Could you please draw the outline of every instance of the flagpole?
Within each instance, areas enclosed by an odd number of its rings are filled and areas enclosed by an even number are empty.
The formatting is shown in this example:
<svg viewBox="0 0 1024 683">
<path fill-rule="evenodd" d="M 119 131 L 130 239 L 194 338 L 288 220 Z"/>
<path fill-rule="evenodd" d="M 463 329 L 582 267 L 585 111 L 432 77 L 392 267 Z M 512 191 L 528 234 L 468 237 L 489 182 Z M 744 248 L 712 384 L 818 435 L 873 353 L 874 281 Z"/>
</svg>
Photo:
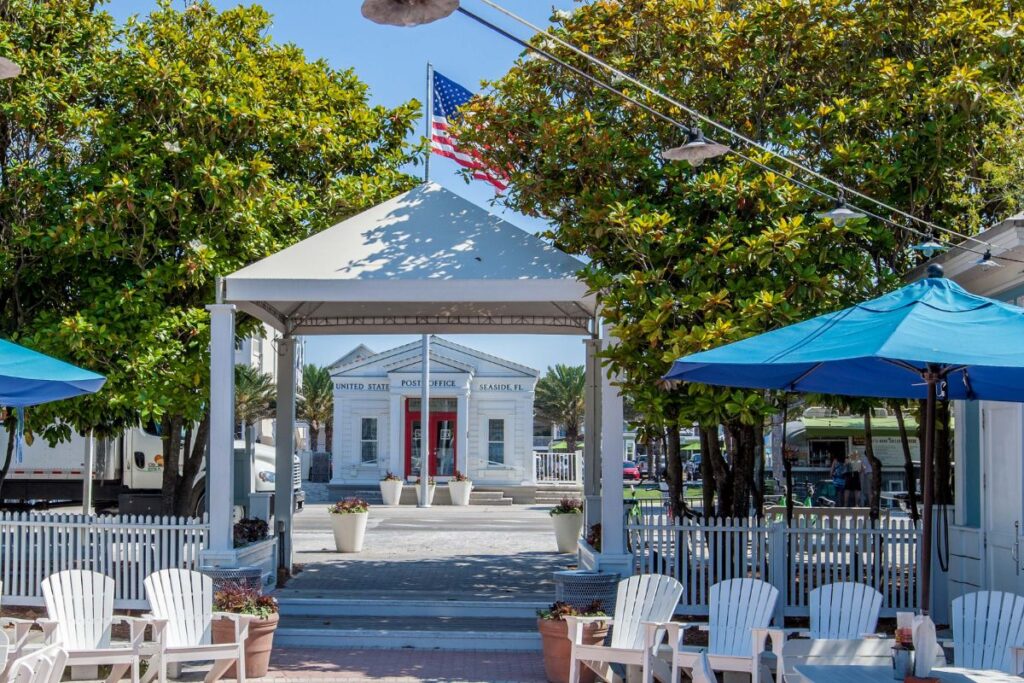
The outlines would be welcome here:
<svg viewBox="0 0 1024 683">
<path fill-rule="evenodd" d="M 432 130 L 433 94 L 433 65 L 428 61 L 427 68 L 425 109 L 424 115 L 427 144 L 424 171 L 424 182 L 429 182 L 430 178 L 430 161 L 432 154 L 432 140 L 433 134 Z"/>
</svg>

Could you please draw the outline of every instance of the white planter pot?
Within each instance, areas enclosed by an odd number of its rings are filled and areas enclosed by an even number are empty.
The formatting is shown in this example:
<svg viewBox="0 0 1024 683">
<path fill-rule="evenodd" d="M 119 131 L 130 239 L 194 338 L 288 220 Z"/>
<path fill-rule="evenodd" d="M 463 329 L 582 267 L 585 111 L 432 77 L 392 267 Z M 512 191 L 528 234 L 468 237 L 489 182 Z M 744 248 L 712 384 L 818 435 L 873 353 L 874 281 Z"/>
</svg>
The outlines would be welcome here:
<svg viewBox="0 0 1024 683">
<path fill-rule="evenodd" d="M 369 512 L 361 513 L 331 514 L 333 532 L 337 551 L 344 553 L 360 552 L 362 549 Z"/>
<path fill-rule="evenodd" d="M 436 484 L 434 485 L 429 485 L 428 490 L 428 499 L 427 503 L 432 504 L 436 488 Z M 417 484 L 414 484 L 414 488 L 416 493 L 417 504 L 421 504 L 421 485 Z"/>
<path fill-rule="evenodd" d="M 551 517 L 554 526 L 557 548 L 559 553 L 576 553 L 583 525 L 583 513 L 566 513 L 553 515 Z"/>
<path fill-rule="evenodd" d="M 385 506 L 399 506 L 404 483 L 400 480 L 381 480 L 380 487 L 382 499 Z"/>
<path fill-rule="evenodd" d="M 459 506 L 468 506 L 473 485 L 471 481 L 449 481 L 448 486 L 451 498 L 452 505 Z"/>
</svg>

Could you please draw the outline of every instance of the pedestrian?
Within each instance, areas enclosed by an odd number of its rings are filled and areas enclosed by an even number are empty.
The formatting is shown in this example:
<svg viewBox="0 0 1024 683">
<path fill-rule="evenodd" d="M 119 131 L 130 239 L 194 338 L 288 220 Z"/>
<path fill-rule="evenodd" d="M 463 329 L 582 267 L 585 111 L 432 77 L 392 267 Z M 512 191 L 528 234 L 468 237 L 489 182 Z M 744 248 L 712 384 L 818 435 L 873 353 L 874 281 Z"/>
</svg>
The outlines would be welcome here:
<svg viewBox="0 0 1024 683">
<path fill-rule="evenodd" d="M 844 498 L 846 479 L 847 466 L 845 459 L 837 455 L 833 457 L 830 469 L 830 475 L 835 492 L 835 497 L 834 504 L 841 506 L 844 504 Z"/>
<path fill-rule="evenodd" d="M 851 454 L 848 463 L 847 470 L 844 476 L 845 482 L 845 500 L 844 505 L 847 507 L 855 507 L 861 505 L 860 497 L 862 488 L 861 483 L 861 474 L 862 460 L 860 454 L 856 451 Z"/>
</svg>

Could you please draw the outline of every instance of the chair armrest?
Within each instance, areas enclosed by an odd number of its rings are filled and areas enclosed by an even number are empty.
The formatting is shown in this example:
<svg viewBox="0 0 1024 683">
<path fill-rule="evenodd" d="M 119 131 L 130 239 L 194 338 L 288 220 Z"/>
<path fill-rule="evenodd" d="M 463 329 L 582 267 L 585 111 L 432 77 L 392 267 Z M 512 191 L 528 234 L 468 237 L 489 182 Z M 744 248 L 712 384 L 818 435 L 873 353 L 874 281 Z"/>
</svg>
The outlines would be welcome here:
<svg viewBox="0 0 1024 683">
<path fill-rule="evenodd" d="M 576 645 L 582 645 L 582 638 L 583 628 L 586 624 L 602 622 L 612 625 L 614 621 L 613 617 L 607 616 L 567 616 L 563 618 L 567 623 L 567 634 L 571 642 Z"/>
<path fill-rule="evenodd" d="M 146 613 L 139 618 L 152 627 L 153 637 L 156 642 L 163 642 L 163 637 L 168 621 L 167 619 L 157 617 L 150 613 Z"/>
<path fill-rule="evenodd" d="M 709 625 L 704 622 L 677 622 L 671 621 L 662 623 L 668 634 L 669 642 L 674 651 L 679 651 L 681 644 L 681 639 L 684 631 L 688 628 L 696 627 L 702 631 L 709 631 Z"/>
<path fill-rule="evenodd" d="M 646 651 L 651 651 L 660 644 L 658 636 L 659 631 L 663 629 L 669 633 L 669 625 L 673 622 L 663 622 L 641 621 L 641 625 L 644 629 L 644 642 Z M 671 635 L 669 635 L 669 643 L 673 640 Z"/>
<path fill-rule="evenodd" d="M 247 637 L 249 626 L 251 622 L 258 619 L 257 616 L 225 612 L 214 612 L 211 616 L 211 620 L 220 620 L 227 619 L 233 621 L 235 626 L 235 643 L 243 642 Z"/>
<path fill-rule="evenodd" d="M 15 640 L 10 644 L 15 654 L 19 653 L 23 648 L 27 640 L 29 634 L 33 626 L 37 623 L 35 620 L 10 617 L 0 617 L 0 628 L 8 627 L 14 629 Z"/>
<path fill-rule="evenodd" d="M 112 620 L 111 624 L 127 624 L 130 628 L 130 640 L 134 650 L 141 646 L 144 640 L 146 627 L 151 623 L 149 619 L 127 616 L 115 615 Z"/>
<path fill-rule="evenodd" d="M 1013 667 L 1012 674 L 1019 676 L 1024 672 L 1024 646 L 1010 646 L 1010 652 L 1013 663 Z"/>
<path fill-rule="evenodd" d="M 50 643 L 58 625 L 58 621 L 47 618 L 40 618 L 35 621 L 42 629 L 43 631 L 45 642 Z"/>
<path fill-rule="evenodd" d="M 765 644 L 767 638 L 771 640 L 773 651 L 777 654 L 783 650 L 786 637 L 785 629 L 781 628 L 751 628 L 752 642 L 752 653 L 756 660 L 760 654 L 766 651 Z"/>
</svg>

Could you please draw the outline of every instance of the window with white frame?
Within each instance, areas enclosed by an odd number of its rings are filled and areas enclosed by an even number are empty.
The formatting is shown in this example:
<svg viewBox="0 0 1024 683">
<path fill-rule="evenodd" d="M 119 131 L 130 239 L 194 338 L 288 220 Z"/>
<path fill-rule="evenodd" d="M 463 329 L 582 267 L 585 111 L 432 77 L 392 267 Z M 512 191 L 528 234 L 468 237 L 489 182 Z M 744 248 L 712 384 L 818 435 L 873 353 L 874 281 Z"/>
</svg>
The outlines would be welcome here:
<svg viewBox="0 0 1024 683">
<path fill-rule="evenodd" d="M 361 418 L 361 430 L 360 451 L 362 464 L 376 464 L 378 460 L 378 422 L 377 418 Z"/>
<path fill-rule="evenodd" d="M 488 465 L 504 465 L 505 461 L 505 421 L 502 419 L 488 419 Z"/>
</svg>

